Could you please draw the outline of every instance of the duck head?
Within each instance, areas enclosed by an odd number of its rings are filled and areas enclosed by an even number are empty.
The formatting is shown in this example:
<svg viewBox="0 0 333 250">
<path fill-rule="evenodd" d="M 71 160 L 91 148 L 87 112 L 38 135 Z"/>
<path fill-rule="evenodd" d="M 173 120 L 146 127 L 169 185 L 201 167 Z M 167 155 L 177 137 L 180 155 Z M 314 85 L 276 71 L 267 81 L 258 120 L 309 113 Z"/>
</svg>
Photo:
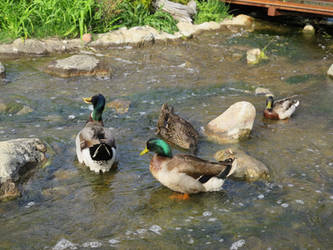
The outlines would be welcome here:
<svg viewBox="0 0 333 250">
<path fill-rule="evenodd" d="M 172 152 L 170 146 L 164 140 L 157 138 L 151 138 L 146 142 L 146 146 L 144 150 L 142 151 L 141 151 L 140 155 L 143 155 L 149 152 L 150 151 L 155 152 L 157 155 L 171 158 L 172 156 Z"/>
<path fill-rule="evenodd" d="M 272 111 L 274 103 L 274 101 L 273 96 L 269 95 L 266 100 L 266 108 L 268 111 Z"/>
<path fill-rule="evenodd" d="M 105 98 L 102 94 L 98 94 L 91 97 L 85 98 L 83 98 L 83 101 L 88 104 L 92 104 L 93 106 L 93 111 L 91 114 L 91 116 L 92 120 L 97 121 L 101 121 L 102 119 L 102 114 L 104 110 L 105 104 Z"/>
</svg>

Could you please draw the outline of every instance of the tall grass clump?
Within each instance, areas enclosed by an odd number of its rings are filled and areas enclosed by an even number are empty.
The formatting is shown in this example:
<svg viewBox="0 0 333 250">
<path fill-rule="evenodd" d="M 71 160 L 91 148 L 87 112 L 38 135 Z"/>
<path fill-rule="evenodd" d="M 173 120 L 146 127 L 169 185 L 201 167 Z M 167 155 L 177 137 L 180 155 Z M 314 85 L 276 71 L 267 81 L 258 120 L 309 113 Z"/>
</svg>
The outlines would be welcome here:
<svg viewBox="0 0 333 250">
<path fill-rule="evenodd" d="M 148 25 L 157 29 L 157 30 L 164 31 L 169 33 L 173 33 L 178 30 L 176 25 L 177 23 L 170 14 L 167 13 L 160 10 L 153 11 L 151 4 L 152 0 L 121 0 L 118 5 L 113 11 L 113 16 L 108 18 L 104 19 L 104 25 L 98 25 L 95 30 L 102 31 L 97 29 L 101 27 L 107 27 L 107 30 L 101 30 L 104 32 L 122 27 L 132 28 L 131 27 Z"/>
<path fill-rule="evenodd" d="M 226 18 L 231 17 L 228 12 L 229 11 L 229 7 L 222 2 L 218 0 L 204 0 L 200 1 L 198 0 L 196 1 L 197 5 L 197 14 L 194 19 L 194 24 L 199 24 L 205 22 L 213 21 L 218 22 Z"/>
<path fill-rule="evenodd" d="M 91 25 L 93 13 L 96 6 L 95 0 L 10 0 L 0 0 L 0 31 L 2 38 L 5 34 L 10 38 L 25 37 L 23 38 L 34 37 L 40 37 L 55 36 L 72 38 L 87 32 Z"/>
</svg>

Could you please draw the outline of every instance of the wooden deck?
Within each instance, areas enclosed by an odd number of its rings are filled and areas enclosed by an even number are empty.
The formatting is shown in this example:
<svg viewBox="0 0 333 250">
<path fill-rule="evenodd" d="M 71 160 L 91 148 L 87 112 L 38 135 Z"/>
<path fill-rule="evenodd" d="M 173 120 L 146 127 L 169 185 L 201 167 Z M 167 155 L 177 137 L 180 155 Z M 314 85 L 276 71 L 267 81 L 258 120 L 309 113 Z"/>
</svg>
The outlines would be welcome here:
<svg viewBox="0 0 333 250">
<path fill-rule="evenodd" d="M 304 0 L 306 1 L 298 0 L 300 1 L 294 0 L 220 0 L 226 3 L 232 4 L 254 6 L 267 8 L 267 13 L 269 16 L 273 16 L 287 14 L 287 12 L 300 12 L 304 13 L 321 15 L 326 16 L 333 16 L 333 0 Z"/>
</svg>

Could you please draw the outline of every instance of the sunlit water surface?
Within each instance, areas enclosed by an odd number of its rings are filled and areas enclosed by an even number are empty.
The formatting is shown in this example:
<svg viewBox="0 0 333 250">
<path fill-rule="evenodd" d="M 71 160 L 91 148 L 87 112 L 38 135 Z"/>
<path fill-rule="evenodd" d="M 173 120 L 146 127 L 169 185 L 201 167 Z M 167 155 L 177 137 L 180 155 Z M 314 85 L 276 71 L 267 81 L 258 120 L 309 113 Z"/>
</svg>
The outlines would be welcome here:
<svg viewBox="0 0 333 250">
<path fill-rule="evenodd" d="M 6 65 L 8 82 L 0 86 L 2 101 L 29 105 L 35 111 L 25 115 L 0 114 L 0 139 L 5 140 L 23 137 L 39 137 L 51 147 L 48 153 L 49 165 L 36 169 L 33 175 L 23 186 L 23 196 L 15 200 L 0 203 L 0 248 L 5 249 L 84 248 L 97 247 L 101 249 L 117 248 L 162 249 L 184 248 L 231 249 L 243 248 L 252 249 L 328 249 L 333 247 L 333 97 L 333 81 L 327 78 L 326 73 L 333 60 L 332 38 L 321 35 L 306 38 L 297 28 L 262 24 L 252 33 L 240 29 L 232 31 L 207 32 L 191 40 L 171 44 L 140 48 L 120 47 L 99 51 L 114 70 L 111 79 L 83 78 L 63 79 L 49 76 L 39 70 L 43 65 L 59 57 L 27 57 L 1 60 Z M 190 200 L 178 201 L 168 199 L 173 192 L 164 187 L 152 177 L 148 168 L 151 155 L 139 156 L 147 139 L 153 136 L 160 108 L 163 103 L 167 102 L 175 107 L 176 112 L 189 121 L 199 130 L 235 102 L 244 100 L 250 102 L 256 107 L 257 115 L 251 137 L 239 143 L 238 147 L 265 163 L 271 172 L 270 180 L 251 183 L 231 180 L 226 180 L 223 192 L 208 193 L 191 196 Z M 84 124 L 91 110 L 80 99 L 100 92 L 105 95 L 108 102 L 120 98 L 132 101 L 128 113 L 118 115 L 113 109 L 106 109 L 104 115 L 105 124 L 114 130 L 120 156 L 119 170 L 103 175 L 96 175 L 77 163 L 75 153 L 74 138 Z M 255 87 L 267 87 L 277 96 L 300 95 L 301 105 L 292 119 L 282 122 L 266 122 L 262 115 L 266 97 L 254 95 Z M 200 138 L 198 156 L 212 160 L 215 152 L 228 146 L 209 142 L 202 134 Z M 267 46 L 265 53 L 270 59 L 255 66 L 247 66 L 246 61 L 246 51 L 251 48 Z"/>
</svg>

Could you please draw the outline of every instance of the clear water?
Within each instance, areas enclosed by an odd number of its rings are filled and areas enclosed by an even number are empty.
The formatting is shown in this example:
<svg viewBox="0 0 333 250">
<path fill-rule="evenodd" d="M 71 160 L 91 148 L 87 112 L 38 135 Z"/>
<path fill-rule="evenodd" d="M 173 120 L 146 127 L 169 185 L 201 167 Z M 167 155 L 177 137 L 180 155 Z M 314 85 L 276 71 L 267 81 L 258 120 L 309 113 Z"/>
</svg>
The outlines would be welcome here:
<svg viewBox="0 0 333 250">
<path fill-rule="evenodd" d="M 47 167 L 37 169 L 34 174 L 23 186 L 23 196 L 15 200 L 0 203 L 0 249 L 10 249 L 79 248 L 139 248 L 170 249 L 174 248 L 219 249 L 330 249 L 333 244 L 333 108 L 333 81 L 327 78 L 326 73 L 333 60 L 333 38 L 322 35 L 312 38 L 305 37 L 297 28 L 262 23 L 253 33 L 241 30 L 205 33 L 194 39 L 171 44 L 140 48 L 121 47 L 100 51 L 113 69 L 113 77 L 109 79 L 84 78 L 62 79 L 50 76 L 40 71 L 41 67 L 57 57 L 1 59 L 6 66 L 9 82 L 0 86 L 2 100 L 6 102 L 18 102 L 29 106 L 35 111 L 25 115 L 0 114 L 0 140 L 24 137 L 40 137 L 53 149 L 48 152 L 50 163 Z M 151 155 L 139 156 L 147 139 L 153 136 L 160 108 L 164 101 L 174 105 L 176 112 L 191 122 L 199 130 L 233 103 L 244 100 L 252 102 L 258 111 L 251 138 L 238 144 L 239 148 L 265 163 L 271 171 L 271 180 L 251 183 L 227 180 L 223 192 L 207 193 L 191 196 L 190 200 L 176 201 L 169 199 L 173 192 L 164 187 L 152 177 L 148 168 Z M 120 155 L 119 170 L 103 175 L 96 175 L 76 162 L 74 139 L 76 134 L 84 125 L 90 111 L 80 98 L 102 92 L 109 101 L 119 98 L 130 100 L 131 104 L 128 114 L 117 114 L 109 108 L 104 112 L 105 125 L 114 129 Z M 253 95 L 256 87 L 267 87 L 277 96 L 282 97 L 297 94 L 301 95 L 301 105 L 292 119 L 282 122 L 268 122 L 262 119 L 265 97 Z M 258 47 L 262 48 L 269 43 L 266 53 L 270 59 L 256 66 L 247 66 L 245 57 L 247 49 Z M 229 146 L 214 144 L 201 135 L 198 156 L 212 160 L 214 152 Z"/>
</svg>

